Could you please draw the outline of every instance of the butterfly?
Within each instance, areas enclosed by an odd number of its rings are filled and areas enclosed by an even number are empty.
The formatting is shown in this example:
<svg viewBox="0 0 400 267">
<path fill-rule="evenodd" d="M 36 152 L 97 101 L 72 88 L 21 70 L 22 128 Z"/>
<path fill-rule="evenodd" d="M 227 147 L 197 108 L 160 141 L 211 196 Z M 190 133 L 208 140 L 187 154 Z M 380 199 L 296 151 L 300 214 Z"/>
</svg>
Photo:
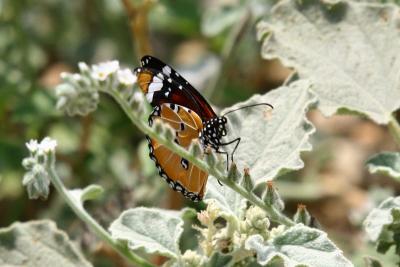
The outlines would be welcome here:
<svg viewBox="0 0 400 267">
<path fill-rule="evenodd" d="M 222 138 L 227 135 L 226 127 L 227 121 L 225 115 L 238 109 L 230 111 L 219 117 L 207 101 L 192 85 L 170 66 L 158 59 L 148 55 L 141 58 L 141 67 L 136 68 L 134 71 L 137 77 L 137 81 L 140 88 L 153 108 L 153 110 L 149 117 L 149 125 L 151 126 L 156 118 L 168 124 L 174 129 L 176 137 L 174 141 L 183 147 L 187 149 L 193 140 L 199 139 L 201 144 L 204 149 L 210 147 L 217 153 L 224 154 L 229 165 L 229 153 L 220 148 L 229 145 L 236 144 L 231 154 L 231 160 L 233 163 L 233 155 L 237 148 L 241 139 L 240 137 L 228 142 L 223 142 Z M 167 181 L 171 188 L 182 193 L 186 197 L 194 201 L 202 200 L 205 190 L 208 177 L 208 173 L 202 170 L 188 161 L 159 143 L 154 139 L 147 137 L 150 152 L 149 156 L 155 163 L 161 177 Z M 249 106 L 262 105 L 260 104 L 255 104 Z"/>
</svg>

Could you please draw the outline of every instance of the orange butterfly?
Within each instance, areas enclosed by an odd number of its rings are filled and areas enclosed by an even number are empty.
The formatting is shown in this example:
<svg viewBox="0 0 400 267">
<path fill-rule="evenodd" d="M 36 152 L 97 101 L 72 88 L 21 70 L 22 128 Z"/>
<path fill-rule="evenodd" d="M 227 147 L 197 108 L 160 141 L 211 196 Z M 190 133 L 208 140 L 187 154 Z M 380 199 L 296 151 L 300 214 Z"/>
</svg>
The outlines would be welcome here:
<svg viewBox="0 0 400 267">
<path fill-rule="evenodd" d="M 154 109 L 149 118 L 149 123 L 151 126 L 155 119 L 159 119 L 168 124 L 175 130 L 176 137 L 175 142 L 187 149 L 193 140 L 199 138 L 203 148 L 210 147 L 214 149 L 216 153 L 225 154 L 227 159 L 227 167 L 229 158 L 228 152 L 219 150 L 221 147 L 235 143 L 235 146 L 231 155 L 231 159 L 233 162 L 233 155 L 240 142 L 240 137 L 226 143 L 222 142 L 222 138 L 227 135 L 226 128 L 227 120 L 225 116 L 217 116 L 213 109 L 200 93 L 170 66 L 155 58 L 150 56 L 144 56 L 141 60 L 142 66 L 135 69 L 139 86 Z M 149 143 L 150 157 L 155 163 L 159 171 L 160 176 L 167 181 L 171 188 L 182 193 L 186 197 L 194 201 L 202 200 L 204 194 L 208 176 L 208 173 L 197 167 L 159 143 L 155 140 L 147 137 Z M 262 103 L 248 106 L 265 105 L 272 107 L 271 105 Z M 238 109 L 225 113 L 225 115 L 231 112 L 238 110 Z"/>
</svg>

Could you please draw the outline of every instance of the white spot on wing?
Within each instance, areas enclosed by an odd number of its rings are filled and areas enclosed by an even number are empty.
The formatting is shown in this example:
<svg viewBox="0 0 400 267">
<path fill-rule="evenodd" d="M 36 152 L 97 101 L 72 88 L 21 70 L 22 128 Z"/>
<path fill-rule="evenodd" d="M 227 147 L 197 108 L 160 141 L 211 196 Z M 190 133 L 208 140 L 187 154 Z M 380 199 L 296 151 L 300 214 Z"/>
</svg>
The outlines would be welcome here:
<svg viewBox="0 0 400 267">
<path fill-rule="evenodd" d="M 161 89 L 163 85 L 162 83 L 156 83 L 152 82 L 152 84 L 151 82 L 149 86 L 148 90 L 149 88 L 149 93 L 153 93 L 157 91 L 161 90 Z"/>
<path fill-rule="evenodd" d="M 162 71 L 166 76 L 170 76 L 171 72 L 171 68 L 170 67 L 166 65 L 166 66 L 163 67 Z"/>
<path fill-rule="evenodd" d="M 162 83 L 162 79 L 158 78 L 160 77 L 154 76 L 152 82 L 155 83 Z"/>
<path fill-rule="evenodd" d="M 161 79 L 159 77 L 155 76 L 154 76 L 151 83 L 150 82 L 149 88 L 149 92 L 153 92 L 161 90 L 163 84 Z"/>
</svg>

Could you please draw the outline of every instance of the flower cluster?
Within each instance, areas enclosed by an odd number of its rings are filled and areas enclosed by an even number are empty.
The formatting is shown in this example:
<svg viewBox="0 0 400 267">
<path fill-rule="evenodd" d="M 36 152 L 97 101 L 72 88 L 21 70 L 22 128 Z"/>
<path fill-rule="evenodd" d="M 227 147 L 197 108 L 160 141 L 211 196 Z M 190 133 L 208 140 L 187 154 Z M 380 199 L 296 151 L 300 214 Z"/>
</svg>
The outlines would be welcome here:
<svg viewBox="0 0 400 267">
<path fill-rule="evenodd" d="M 200 246 L 205 256 L 211 257 L 213 253 L 218 252 L 224 254 L 228 253 L 233 256 L 234 262 L 246 264 L 253 259 L 253 252 L 245 249 L 245 242 L 251 235 L 261 235 L 266 241 L 277 232 L 282 232 L 285 226 L 279 226 L 279 228 L 274 228 L 270 229 L 270 222 L 265 211 L 260 208 L 255 206 L 251 206 L 247 209 L 243 218 L 238 218 L 237 216 L 223 212 L 215 201 L 210 201 L 208 204 L 207 209 L 198 213 L 198 219 L 203 227 L 204 228 L 195 227 L 200 233 Z"/>
<path fill-rule="evenodd" d="M 23 160 L 22 164 L 26 170 L 26 172 L 23 178 L 23 185 L 27 187 L 28 194 L 30 199 L 44 198 L 45 200 L 48 196 L 49 192 L 49 183 L 50 185 L 48 170 L 54 164 L 55 158 L 55 149 L 57 145 L 57 141 L 46 136 L 39 144 L 37 140 L 31 140 L 25 144 L 31 154 Z"/>
<path fill-rule="evenodd" d="M 99 101 L 99 90 L 112 90 L 116 89 L 122 91 L 131 89 L 136 82 L 136 76 L 128 69 L 120 69 L 119 62 L 114 60 L 115 61 L 104 62 L 90 67 L 85 63 L 81 62 L 78 64 L 80 73 L 62 73 L 61 77 L 64 82 L 56 87 L 56 94 L 58 98 L 57 108 L 65 112 L 70 116 L 77 115 L 86 115 L 96 109 Z"/>
<path fill-rule="evenodd" d="M 206 257 L 200 255 L 194 251 L 192 250 L 188 250 L 182 255 L 182 259 L 184 263 L 184 266 L 191 267 L 204 266 L 204 264 L 206 261 Z"/>
</svg>

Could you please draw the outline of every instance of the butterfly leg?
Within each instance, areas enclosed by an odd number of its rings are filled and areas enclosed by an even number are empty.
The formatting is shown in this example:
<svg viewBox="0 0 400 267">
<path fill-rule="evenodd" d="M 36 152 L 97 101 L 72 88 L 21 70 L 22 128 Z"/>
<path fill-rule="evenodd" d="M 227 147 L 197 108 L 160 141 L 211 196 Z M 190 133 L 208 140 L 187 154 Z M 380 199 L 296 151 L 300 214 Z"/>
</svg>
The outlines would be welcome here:
<svg viewBox="0 0 400 267">
<path fill-rule="evenodd" d="M 234 162 L 233 156 L 238 147 L 241 140 L 241 138 L 239 137 L 235 139 L 226 143 L 222 143 L 219 145 L 224 146 L 229 145 L 236 142 L 236 143 L 231 155 L 231 161 Z"/>
</svg>

